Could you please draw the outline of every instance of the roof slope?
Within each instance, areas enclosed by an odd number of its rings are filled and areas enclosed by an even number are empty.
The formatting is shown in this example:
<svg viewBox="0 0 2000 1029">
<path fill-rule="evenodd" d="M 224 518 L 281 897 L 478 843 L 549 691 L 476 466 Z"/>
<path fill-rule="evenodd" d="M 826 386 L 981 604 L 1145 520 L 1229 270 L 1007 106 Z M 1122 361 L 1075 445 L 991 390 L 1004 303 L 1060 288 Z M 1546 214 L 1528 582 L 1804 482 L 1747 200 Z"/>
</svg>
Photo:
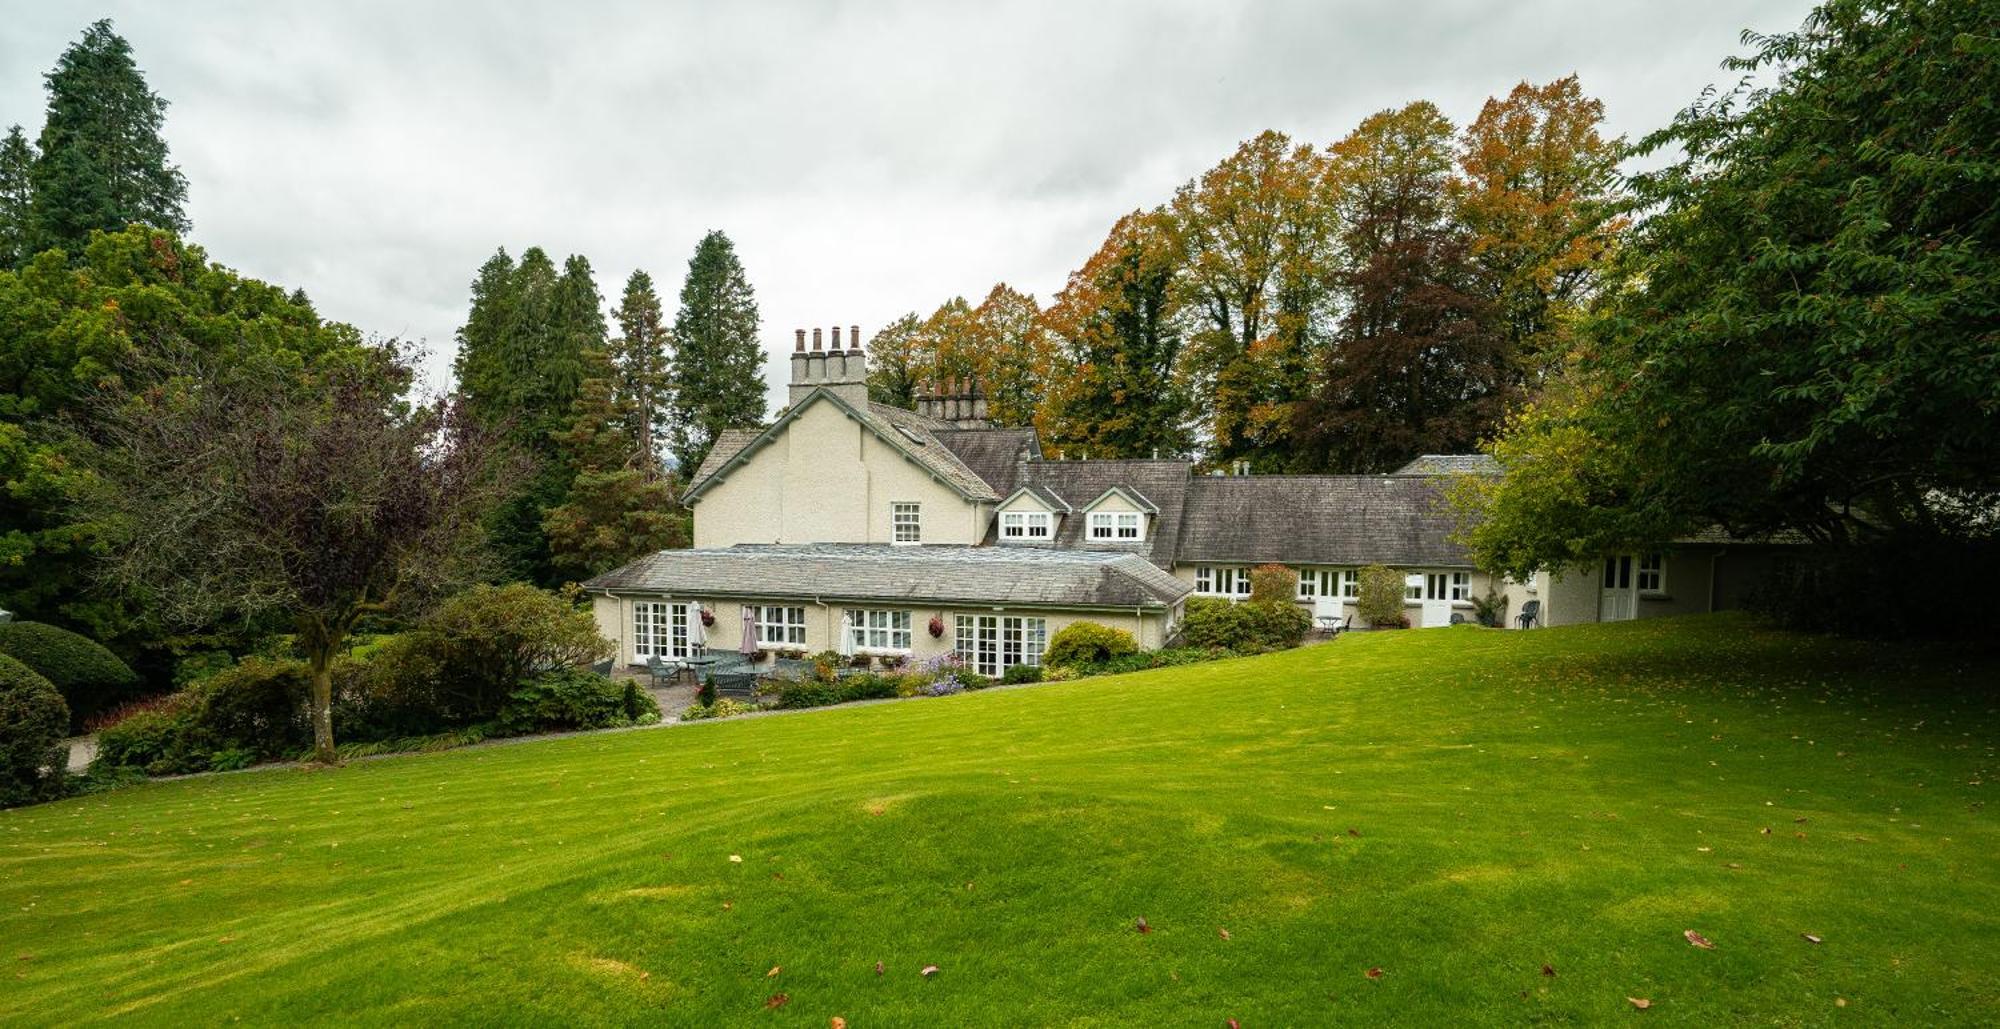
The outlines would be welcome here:
<svg viewBox="0 0 2000 1029">
<path fill-rule="evenodd" d="M 813 599 L 831 602 L 874 602 L 1124 608 L 1171 606 L 1193 588 L 1135 554 L 970 546 L 911 546 L 824 544 L 747 544 L 724 548 L 661 551 L 589 580 L 584 587 L 595 591 L 649 593 L 686 597 Z"/>
<path fill-rule="evenodd" d="M 1188 486 L 1178 556 L 1181 562 L 1273 562 L 1291 564 L 1357 565 L 1377 562 L 1406 567 L 1472 567 L 1468 553 L 1449 538 L 1457 526 L 1456 515 L 1443 500 L 1447 476 L 1287 476 L 1198 477 Z"/>
<path fill-rule="evenodd" d="M 714 474 L 730 461 L 737 453 L 757 439 L 762 430 L 733 428 L 721 430 L 699 468 L 689 481 L 691 488 Z"/>
<path fill-rule="evenodd" d="M 1077 512 L 1061 519 L 1054 539 L 1047 546 L 1091 552 L 1109 551 L 1141 554 L 1159 568 L 1170 568 L 1176 561 L 1177 544 L 1181 537 L 1183 501 L 1193 474 L 1191 462 L 1175 459 L 1133 459 L 1127 460 L 1033 461 L 1026 466 L 1027 478 L 1024 483 L 1052 491 L 1075 507 Z M 1116 486 L 1140 495 L 1158 510 L 1150 537 L 1142 543 L 1092 543 L 1085 538 L 1087 519 L 1081 515 L 1082 507 Z"/>
<path fill-rule="evenodd" d="M 1473 474 L 1498 475 L 1502 471 L 1496 459 L 1486 453 L 1468 454 L 1425 454 L 1412 460 L 1391 474 L 1402 475 L 1452 474 Z"/>
<path fill-rule="evenodd" d="M 931 430 L 935 437 L 1003 497 L 1020 485 L 1019 466 L 1022 460 L 1039 460 L 1041 456 L 1037 435 L 1032 428 L 953 428 Z"/>
</svg>

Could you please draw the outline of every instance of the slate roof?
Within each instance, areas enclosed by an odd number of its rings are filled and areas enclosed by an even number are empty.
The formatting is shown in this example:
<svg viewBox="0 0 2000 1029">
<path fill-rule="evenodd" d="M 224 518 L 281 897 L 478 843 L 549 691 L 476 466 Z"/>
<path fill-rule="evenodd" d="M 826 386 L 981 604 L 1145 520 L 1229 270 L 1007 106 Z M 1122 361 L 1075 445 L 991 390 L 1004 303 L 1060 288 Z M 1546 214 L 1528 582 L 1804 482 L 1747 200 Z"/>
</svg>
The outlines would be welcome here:
<svg viewBox="0 0 2000 1029">
<path fill-rule="evenodd" d="M 1197 477 L 1188 485 L 1177 557 L 1183 563 L 1253 563 L 1349 565 L 1380 563 L 1398 567 L 1473 567 L 1465 550 L 1448 538 L 1457 527 L 1456 514 L 1444 501 L 1445 476 L 1371 476 L 1261 476 Z"/>
<path fill-rule="evenodd" d="M 1045 486 L 1030 481 L 1010 492 L 1002 501 L 1003 506 L 1017 494 L 1024 493 L 1034 497 L 1053 512 L 1067 515 L 1074 510 L 1073 506 L 1064 498 Z"/>
<path fill-rule="evenodd" d="M 1041 456 L 1037 435 L 1032 428 L 951 428 L 932 430 L 932 434 L 1003 498 L 1020 485 L 1018 473 L 1024 450 L 1026 460 L 1039 460 Z"/>
<path fill-rule="evenodd" d="M 1075 511 L 1059 520 L 1054 540 L 1042 546 L 1091 552 L 1120 552 L 1141 554 L 1160 568 L 1171 568 L 1176 560 L 1177 546 L 1182 536 L 1183 501 L 1193 474 L 1190 462 L 1176 459 L 1135 459 L 1127 460 L 1033 461 L 1026 466 L 1026 483 L 1047 489 L 1070 502 Z M 1083 507 L 1115 486 L 1142 496 L 1158 510 L 1148 539 L 1142 543 L 1093 543 L 1084 539 L 1087 519 L 1082 513 Z M 996 542 L 996 528 L 989 530 L 988 542 Z"/>
<path fill-rule="evenodd" d="M 996 502 L 1001 494 L 934 435 L 948 424 L 906 410 L 872 402 L 859 409 L 826 390 L 818 390 L 768 427 L 760 430 L 724 429 L 683 495 L 691 501 L 718 476 L 725 475 L 734 460 L 773 440 L 793 418 L 813 403 L 830 402 L 970 500 Z"/>
<path fill-rule="evenodd" d="M 584 588 L 605 593 L 653 593 L 677 597 L 745 599 L 813 599 L 826 602 L 1122 608 L 1170 606 L 1193 590 L 1191 586 L 1134 554 L 973 546 L 907 546 L 821 543 L 817 544 L 746 544 L 725 548 L 661 551 L 587 581 Z"/>
<path fill-rule="evenodd" d="M 1417 457 L 1392 473 L 1398 475 L 1475 474 L 1496 475 L 1502 473 L 1499 464 L 1491 455 L 1476 453 L 1472 454 L 1428 454 Z"/>
</svg>

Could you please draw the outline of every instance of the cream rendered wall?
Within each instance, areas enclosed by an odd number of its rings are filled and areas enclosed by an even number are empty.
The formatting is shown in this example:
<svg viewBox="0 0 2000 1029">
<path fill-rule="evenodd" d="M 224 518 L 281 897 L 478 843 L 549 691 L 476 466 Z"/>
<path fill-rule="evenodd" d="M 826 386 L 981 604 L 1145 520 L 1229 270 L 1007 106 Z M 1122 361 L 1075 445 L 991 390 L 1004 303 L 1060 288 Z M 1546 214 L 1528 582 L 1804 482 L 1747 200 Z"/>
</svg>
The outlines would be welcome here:
<svg viewBox="0 0 2000 1029">
<path fill-rule="evenodd" d="M 697 547 L 722 547 L 743 543 L 892 542 L 890 503 L 910 500 L 921 505 L 922 542 L 971 544 L 983 537 L 992 505 L 970 502 L 830 403 L 815 399 L 777 437 L 697 498 L 694 515 L 694 542 Z"/>
<path fill-rule="evenodd" d="M 1062 628 L 1081 620 L 1130 631 L 1145 649 L 1158 649 L 1164 642 L 1167 618 L 1162 613 L 1049 611 L 1029 608 L 957 607 L 912 608 L 882 603 L 872 609 L 910 610 L 912 618 L 912 660 L 919 661 L 949 653 L 955 645 L 955 616 L 960 614 L 1036 617 L 1045 619 L 1050 637 Z M 670 597 L 598 597 L 593 599 L 593 612 L 601 634 L 617 642 L 617 660 L 622 666 L 639 664 L 631 648 L 632 603 L 636 600 L 673 602 Z M 805 607 L 807 653 L 836 649 L 842 614 L 851 608 L 841 604 L 817 605 L 809 601 L 782 602 L 782 606 Z M 715 626 L 706 630 L 709 650 L 736 651 L 741 643 L 743 602 L 726 600 L 689 601 L 714 613 Z M 946 627 L 943 636 L 933 639 L 926 626 L 934 615 L 942 615 Z"/>
<path fill-rule="evenodd" d="M 1483 596 L 1489 587 L 1497 584 L 1497 580 L 1483 572 L 1470 571 L 1469 595 L 1474 597 Z M 1174 576 L 1191 585 L 1196 581 L 1196 564 L 1180 564 L 1170 570 Z M 1470 570 L 1462 568 L 1398 568 L 1400 574 L 1422 574 L 1464 572 Z M 1343 601 L 1342 611 L 1357 628 L 1364 624 L 1359 617 L 1355 599 L 1349 598 Z M 1452 611 L 1464 613 L 1468 621 L 1474 620 L 1472 614 L 1474 607 L 1470 600 L 1452 602 Z M 1406 613 L 1414 625 L 1418 620 L 1422 601 L 1406 600 L 1404 605 Z M 1318 571 L 1324 569 L 1342 569 L 1355 566 L 1287 565 L 1296 570 L 1302 567 Z M 1264 562 L 1245 563 L 1215 562 L 1210 567 L 1253 567 Z M 1511 591 L 1502 589 L 1510 598 L 1508 613 L 1509 618 L 1519 609 Z"/>
</svg>

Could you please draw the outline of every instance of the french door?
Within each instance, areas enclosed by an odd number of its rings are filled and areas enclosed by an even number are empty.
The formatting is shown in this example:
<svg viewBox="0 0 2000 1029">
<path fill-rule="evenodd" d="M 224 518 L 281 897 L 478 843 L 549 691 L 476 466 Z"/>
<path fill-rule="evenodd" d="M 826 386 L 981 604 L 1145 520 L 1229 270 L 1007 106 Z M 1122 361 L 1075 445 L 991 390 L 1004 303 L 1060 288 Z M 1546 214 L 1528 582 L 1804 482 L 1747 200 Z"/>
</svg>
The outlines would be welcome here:
<svg viewBox="0 0 2000 1029">
<path fill-rule="evenodd" d="M 634 601 L 633 649 L 635 661 L 643 663 L 648 657 L 683 658 L 690 656 L 690 618 L 692 605 L 685 603 Z"/>
<path fill-rule="evenodd" d="M 1038 618 L 957 615 L 956 619 L 955 652 L 977 673 L 991 677 L 1002 675 L 1007 668 L 1017 665 L 1039 665 L 1047 640 L 1046 620 Z"/>
<path fill-rule="evenodd" d="M 1633 576 L 1634 556 L 1627 554 L 1605 558 L 1601 577 L 1599 621 L 1632 620 L 1636 614 L 1636 589 Z"/>
</svg>

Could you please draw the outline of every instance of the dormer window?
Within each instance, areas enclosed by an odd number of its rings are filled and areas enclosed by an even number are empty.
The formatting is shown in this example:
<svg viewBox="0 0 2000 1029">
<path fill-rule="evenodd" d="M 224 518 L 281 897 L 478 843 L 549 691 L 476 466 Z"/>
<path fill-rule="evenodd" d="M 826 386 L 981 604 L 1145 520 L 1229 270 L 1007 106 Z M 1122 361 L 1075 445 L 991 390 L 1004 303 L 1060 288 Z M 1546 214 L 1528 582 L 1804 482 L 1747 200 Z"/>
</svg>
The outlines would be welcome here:
<svg viewBox="0 0 2000 1029">
<path fill-rule="evenodd" d="M 1143 540 L 1143 515 L 1138 512 L 1093 512 L 1089 515 L 1088 538 L 1094 542 L 1138 542 Z"/>
<path fill-rule="evenodd" d="M 1001 514 L 1000 538 L 1008 540 L 1045 541 L 1052 537 L 1052 515 L 1048 512 L 1024 511 L 1012 511 Z"/>
</svg>

